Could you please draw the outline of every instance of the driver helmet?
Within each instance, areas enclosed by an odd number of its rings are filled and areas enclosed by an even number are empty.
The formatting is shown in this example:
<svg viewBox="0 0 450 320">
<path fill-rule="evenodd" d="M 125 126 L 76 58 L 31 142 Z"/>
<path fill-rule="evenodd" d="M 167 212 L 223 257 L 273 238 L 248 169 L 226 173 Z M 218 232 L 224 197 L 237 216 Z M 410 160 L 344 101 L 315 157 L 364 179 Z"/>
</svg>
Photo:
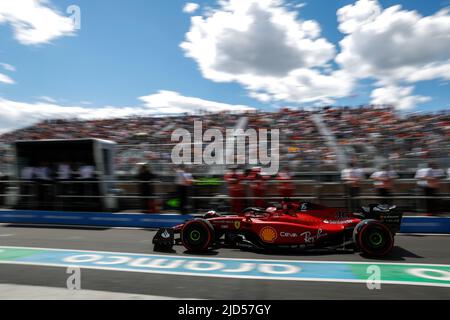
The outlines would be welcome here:
<svg viewBox="0 0 450 320">
<path fill-rule="evenodd" d="M 208 211 L 206 215 L 204 217 L 205 219 L 209 219 L 214 218 L 219 216 L 216 211 L 212 210 L 210 211 Z"/>
</svg>

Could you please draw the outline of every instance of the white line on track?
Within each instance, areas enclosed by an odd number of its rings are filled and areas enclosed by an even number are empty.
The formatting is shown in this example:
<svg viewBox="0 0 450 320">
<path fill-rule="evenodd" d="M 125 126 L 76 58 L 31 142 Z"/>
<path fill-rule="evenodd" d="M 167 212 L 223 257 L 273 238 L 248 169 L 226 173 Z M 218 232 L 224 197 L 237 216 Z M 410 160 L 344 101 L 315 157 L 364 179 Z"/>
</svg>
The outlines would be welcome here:
<svg viewBox="0 0 450 320">
<path fill-rule="evenodd" d="M 37 286 L 30 286 L 6 284 L 0 284 L 0 300 L 14 300 L 18 299 L 23 300 L 185 300 L 182 299 L 171 297 L 123 293 L 119 293 L 103 291 L 85 290 L 70 290 L 62 288 L 57 288 Z"/>
</svg>

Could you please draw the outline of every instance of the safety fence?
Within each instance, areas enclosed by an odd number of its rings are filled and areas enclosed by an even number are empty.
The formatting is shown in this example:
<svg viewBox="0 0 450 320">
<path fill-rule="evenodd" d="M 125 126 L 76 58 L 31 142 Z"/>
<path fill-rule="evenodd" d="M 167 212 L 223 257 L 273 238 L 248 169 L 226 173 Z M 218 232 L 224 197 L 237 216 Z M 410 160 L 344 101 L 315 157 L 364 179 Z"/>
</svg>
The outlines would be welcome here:
<svg viewBox="0 0 450 320">
<path fill-rule="evenodd" d="M 153 200 L 156 208 L 153 212 L 163 212 L 177 210 L 177 189 L 172 181 L 154 181 L 148 184 L 153 186 L 153 192 L 151 196 L 141 194 L 139 190 L 142 181 L 129 180 L 127 181 L 61 181 L 50 183 L 27 181 L 0 181 L 0 208 L 56 210 L 65 211 L 121 211 L 143 209 L 148 212 L 144 201 Z M 425 212 L 431 200 L 435 205 L 435 211 L 442 212 L 450 212 L 450 181 L 443 181 L 439 193 L 432 197 L 423 195 L 421 190 L 416 185 L 416 180 L 406 179 L 397 181 L 392 196 L 385 198 L 378 196 L 371 181 L 364 181 L 361 185 L 361 191 L 359 197 L 349 197 L 344 184 L 335 182 L 323 182 L 311 180 L 292 180 L 295 190 L 291 198 L 295 200 L 305 200 L 337 207 L 351 207 L 350 201 L 356 201 L 360 204 L 364 205 L 375 202 L 388 201 L 397 205 L 410 212 Z M 221 211 L 229 211 L 230 200 L 242 200 L 246 205 L 251 206 L 255 200 L 265 200 L 267 204 L 271 202 L 278 202 L 284 198 L 277 190 L 278 183 L 287 181 L 266 180 L 266 190 L 264 196 L 256 198 L 250 191 L 249 181 L 245 181 L 241 184 L 247 191 L 243 197 L 230 197 L 229 186 L 224 180 L 217 178 L 211 180 L 203 180 L 198 184 L 189 188 L 188 205 L 191 211 L 210 209 L 217 209 Z"/>
</svg>

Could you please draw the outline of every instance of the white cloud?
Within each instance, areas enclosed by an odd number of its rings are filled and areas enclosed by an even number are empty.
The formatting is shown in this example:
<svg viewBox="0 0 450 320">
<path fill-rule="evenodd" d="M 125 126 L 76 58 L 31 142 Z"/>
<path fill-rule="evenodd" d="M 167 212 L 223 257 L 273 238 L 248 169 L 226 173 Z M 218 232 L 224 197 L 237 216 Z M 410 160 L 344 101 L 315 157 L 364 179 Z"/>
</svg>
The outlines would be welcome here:
<svg viewBox="0 0 450 320">
<path fill-rule="evenodd" d="M 351 92 L 353 81 L 340 71 L 323 74 L 321 68 L 335 57 L 335 46 L 320 36 L 322 30 L 316 21 L 299 19 L 296 11 L 290 11 L 282 0 L 222 0 L 218 9 L 212 9 L 203 16 L 196 16 L 191 19 L 191 28 L 181 46 L 187 56 L 195 60 L 205 78 L 218 82 L 237 82 L 247 88 L 250 96 L 255 97 L 262 101 L 279 100 L 299 102 L 322 101 L 331 97 L 343 97 Z"/>
<path fill-rule="evenodd" d="M 7 63 L 0 63 L 0 64 L 3 68 L 4 69 L 7 71 L 14 72 L 16 71 L 16 68 L 13 66 Z"/>
<path fill-rule="evenodd" d="M 256 109 L 243 105 L 233 105 L 191 97 L 183 96 L 176 92 L 163 90 L 158 93 L 138 98 L 144 102 L 151 112 L 155 114 L 171 114 L 188 113 L 192 114 L 197 113 L 200 111 L 213 112 L 221 112 L 225 111 L 238 112 L 252 111 Z"/>
<path fill-rule="evenodd" d="M 199 4 L 190 2 L 191 3 L 186 3 L 186 4 L 183 9 L 183 12 L 186 13 L 193 13 L 197 11 L 200 7 Z"/>
<path fill-rule="evenodd" d="M 401 72 L 401 78 L 404 78 L 406 82 L 413 83 L 423 81 L 431 80 L 435 79 L 450 80 L 450 60 L 445 63 L 438 63 L 440 62 L 425 64 L 422 68 L 412 67 L 406 67 L 398 71 Z"/>
<path fill-rule="evenodd" d="M 4 74 L 0 73 L 0 83 L 9 84 L 15 84 L 15 81 L 11 78 L 8 76 Z"/>
<path fill-rule="evenodd" d="M 393 105 L 400 109 L 410 109 L 414 107 L 418 104 L 430 101 L 432 99 L 429 97 L 421 96 L 412 94 L 415 87 L 408 87 L 388 86 L 386 87 L 378 88 L 373 91 L 371 95 L 372 99 L 372 104 L 387 105 Z"/>
<path fill-rule="evenodd" d="M 247 95 L 252 98 L 253 98 L 262 102 L 269 102 L 272 100 L 272 96 L 270 94 L 258 92 L 258 91 L 252 91 Z"/>
<path fill-rule="evenodd" d="M 405 10 L 399 5 L 384 9 L 377 0 L 361 0 L 337 10 L 339 29 L 344 35 L 338 55 L 334 45 L 321 36 L 321 26 L 314 20 L 301 20 L 294 5 L 283 0 L 220 0 L 218 8 L 209 10 L 201 16 L 191 17 L 191 27 L 184 42 L 180 45 L 188 57 L 196 61 L 203 76 L 216 82 L 237 82 L 247 89 L 249 96 L 266 103 L 280 101 L 320 105 L 330 103 L 337 99 L 350 96 L 361 79 L 375 79 L 377 88 L 373 93 L 373 101 L 396 101 L 401 109 L 411 107 L 430 98 L 413 94 L 414 83 L 436 79 L 450 80 L 450 12 L 444 9 L 430 16 L 424 16 L 416 11 Z M 398 99 L 394 99 L 393 94 L 399 94 Z"/>
<path fill-rule="evenodd" d="M 90 119 L 97 119 L 123 117 L 148 112 L 148 108 L 122 107 L 114 107 L 90 108 L 75 106 L 68 107 L 46 102 L 26 103 L 0 98 L 0 128 L 4 131 L 16 129 L 34 124 L 47 119 L 68 119 L 77 118 L 85 120 Z"/>
<path fill-rule="evenodd" d="M 1 73 L 0 74 L 0 83 L 7 84 L 15 84 L 15 81 L 9 76 L 5 74 Z M 10 72 L 14 72 L 16 71 L 15 67 L 9 64 L 5 63 L 0 63 L 0 66 L 5 70 Z"/>
<path fill-rule="evenodd" d="M 438 79 L 450 80 L 450 12 L 446 9 L 429 16 L 423 16 L 416 11 L 405 10 L 399 5 L 383 9 L 377 0 L 359 0 L 355 4 L 346 6 L 338 10 L 339 29 L 346 35 L 340 43 L 341 51 L 336 60 L 342 69 L 356 79 L 370 78 L 375 79 L 381 88 L 375 89 L 372 94 L 373 102 L 392 103 L 401 109 L 412 108 L 417 104 L 429 101 L 429 97 L 418 96 L 413 94 L 414 87 L 409 85 L 419 82 Z"/>
<path fill-rule="evenodd" d="M 256 77 L 254 78 L 248 77 L 246 87 L 249 91 L 249 95 L 263 102 L 274 100 L 275 101 L 287 101 L 299 103 L 308 103 L 319 102 L 319 104 L 327 104 L 331 101 L 333 97 L 345 97 L 351 93 L 354 84 L 353 79 L 344 72 L 340 71 L 335 71 L 328 75 L 324 74 L 317 70 L 311 69 L 303 68 L 292 71 L 288 76 L 279 78 L 275 77 Z"/>
<path fill-rule="evenodd" d="M 308 4 L 306 3 L 297 3 L 299 4 L 295 4 L 294 7 L 294 8 L 299 9 L 304 7 Z"/>
<path fill-rule="evenodd" d="M 20 0 L 8 1 L 2 0 L 0 3 L 0 24 L 9 24 L 13 29 L 15 38 L 21 43 L 25 45 L 33 45 L 47 43 L 54 39 L 64 36 L 69 36 L 75 34 L 75 28 L 71 18 L 65 16 L 56 10 L 50 7 L 48 0 Z"/>
<path fill-rule="evenodd" d="M 43 102 L 48 102 L 53 104 L 57 103 L 57 100 L 51 97 L 47 96 L 41 96 L 37 98 L 39 99 L 37 100 L 45 101 Z"/>
<path fill-rule="evenodd" d="M 306 3 L 299 3 L 289 2 L 285 2 L 285 7 L 289 8 L 290 9 L 300 9 L 306 6 L 308 4 Z"/>
<path fill-rule="evenodd" d="M 189 113 L 193 114 L 201 110 L 213 112 L 228 111 L 232 111 L 236 112 L 254 110 L 254 109 L 247 106 L 239 105 L 232 105 L 190 97 L 183 96 L 175 92 L 167 91 L 160 91 L 159 93 L 139 98 L 145 103 L 141 106 L 131 107 L 120 107 L 108 106 L 96 108 L 92 108 L 85 106 L 64 106 L 49 102 L 51 98 L 44 102 L 40 101 L 33 103 L 28 103 L 0 98 L 0 131 L 8 131 L 28 126 L 47 119 L 73 119 L 75 118 L 84 120 L 93 119 L 119 118 L 133 116 L 169 115 L 170 114 Z M 41 99 L 50 97 L 41 97 Z"/>
<path fill-rule="evenodd" d="M 337 13 L 338 17 L 339 25 L 339 30 L 343 33 L 353 33 L 361 27 L 361 24 L 365 24 L 369 22 L 373 22 L 381 13 L 381 8 L 377 2 L 378 1 L 366 0 L 360 0 L 353 5 L 349 5 L 339 9 Z"/>
<path fill-rule="evenodd" d="M 417 12 L 404 10 L 400 5 L 393 6 L 383 10 L 377 0 L 361 0 L 352 5 L 346 6 L 338 11 L 339 29 L 347 35 L 341 42 L 342 51 L 338 56 L 336 60 L 343 68 L 357 77 L 362 78 L 372 77 L 386 83 L 405 81 L 411 83 L 439 78 L 449 79 L 450 57 L 450 11 L 442 10 L 433 15 L 424 17 Z"/>
</svg>

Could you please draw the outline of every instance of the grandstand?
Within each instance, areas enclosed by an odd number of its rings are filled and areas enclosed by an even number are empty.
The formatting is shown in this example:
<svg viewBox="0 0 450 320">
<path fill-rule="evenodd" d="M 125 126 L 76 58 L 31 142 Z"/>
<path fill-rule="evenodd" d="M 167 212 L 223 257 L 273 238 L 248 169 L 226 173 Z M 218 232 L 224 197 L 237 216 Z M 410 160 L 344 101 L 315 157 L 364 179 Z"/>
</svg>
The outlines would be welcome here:
<svg viewBox="0 0 450 320">
<path fill-rule="evenodd" d="M 390 106 L 363 106 L 358 108 L 342 107 L 328 107 L 313 111 L 283 109 L 277 112 L 261 112 L 242 115 L 227 113 L 196 115 L 185 115 L 166 117 L 141 117 L 87 121 L 73 120 L 50 120 L 0 136 L 0 160 L 3 164 L 3 171 L 8 158 L 8 144 L 18 140 L 63 139 L 92 138 L 112 140 L 119 144 L 119 150 L 116 160 L 117 170 L 127 174 L 137 162 L 151 162 L 161 169 L 169 170 L 170 158 L 171 150 L 174 144 L 170 139 L 173 130 L 182 128 L 192 132 L 194 121 L 202 121 L 204 129 L 219 129 L 224 131 L 229 128 L 234 128 L 243 117 L 247 118 L 246 127 L 258 129 L 265 128 L 280 129 L 281 162 L 288 163 L 292 172 L 331 171 L 339 171 L 351 159 L 357 160 L 361 166 L 369 170 L 389 161 L 399 171 L 413 171 L 426 159 L 436 159 L 442 167 L 450 167 L 449 159 L 450 129 L 450 111 L 434 113 L 399 114 Z"/>
<path fill-rule="evenodd" d="M 226 129 L 236 128 L 247 129 L 280 129 L 280 167 L 288 167 L 296 180 L 297 194 L 319 200 L 330 205 L 343 206 L 344 189 L 340 181 L 340 172 L 351 161 L 357 161 L 359 167 L 363 168 L 368 175 L 383 164 L 390 164 L 399 174 L 401 181 L 397 187 L 396 194 L 406 207 L 414 207 L 418 203 L 413 199 L 417 194 L 414 174 L 419 167 L 431 159 L 446 171 L 450 166 L 450 114 L 449 110 L 433 113 L 399 113 L 391 106 L 363 106 L 355 108 L 343 107 L 329 107 L 312 110 L 301 110 L 283 109 L 276 112 L 258 112 L 243 114 L 227 113 L 149 117 L 136 117 L 85 121 L 77 120 L 50 120 L 0 136 L 0 171 L 10 173 L 12 160 L 10 144 L 18 140 L 63 139 L 93 138 L 111 140 L 118 144 L 115 160 L 117 178 L 125 183 L 120 186 L 129 197 L 137 194 L 136 187 L 124 182 L 133 180 L 137 163 L 149 162 L 162 181 L 156 188 L 159 195 L 174 192 L 172 180 L 174 166 L 171 160 L 171 152 L 175 143 L 171 141 L 171 134 L 176 129 L 182 128 L 192 132 L 195 121 L 203 121 L 203 130 L 218 129 L 225 133 Z M 228 168 L 224 166 L 197 166 L 189 168 L 197 177 L 205 176 L 221 178 Z M 196 195 L 200 199 L 227 194 L 226 183 L 219 186 L 200 188 Z M 367 197 L 374 196 L 372 182 L 368 181 L 362 187 L 362 195 Z M 441 191 L 443 197 L 450 195 L 450 184 L 445 184 Z"/>
</svg>

